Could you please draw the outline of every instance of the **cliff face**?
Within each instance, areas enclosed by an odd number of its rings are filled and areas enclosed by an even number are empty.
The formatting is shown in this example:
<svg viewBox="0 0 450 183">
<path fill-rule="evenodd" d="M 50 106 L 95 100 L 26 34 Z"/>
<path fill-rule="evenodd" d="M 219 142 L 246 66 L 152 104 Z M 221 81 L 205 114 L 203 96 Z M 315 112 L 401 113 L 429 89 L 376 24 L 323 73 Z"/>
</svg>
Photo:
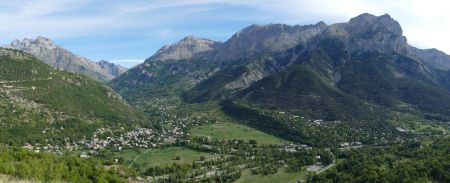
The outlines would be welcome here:
<svg viewBox="0 0 450 183">
<path fill-rule="evenodd" d="M 47 38 L 41 37 L 37 37 L 36 39 L 32 39 L 14 40 L 11 44 L 6 47 L 9 48 L 20 50 L 35 56 L 46 64 L 58 69 L 62 69 L 71 72 L 83 74 L 91 77 L 97 80 L 103 81 L 107 81 L 112 79 L 123 73 L 126 69 L 120 66 L 111 63 L 107 64 L 103 61 L 98 63 L 90 60 L 84 57 L 79 56 L 67 50 L 62 47 L 57 45 L 51 40 Z"/>
<path fill-rule="evenodd" d="M 269 54 L 286 50 L 300 44 L 303 44 L 307 42 L 315 36 L 321 33 L 326 29 L 327 25 L 322 22 L 313 25 L 299 26 L 301 25 L 292 26 L 283 24 L 253 25 L 243 29 L 235 34 L 219 48 L 214 56 L 214 61 L 225 62 L 230 62 L 246 59 L 264 54 Z"/>
<path fill-rule="evenodd" d="M 399 23 L 386 14 L 381 16 L 376 16 L 369 14 L 363 14 L 351 19 L 349 22 L 331 25 L 321 37 L 334 37 L 343 40 L 349 52 L 362 51 L 374 51 L 386 53 L 395 53 L 408 54 L 410 52 L 406 37 L 403 36 L 402 29 Z"/>
</svg>

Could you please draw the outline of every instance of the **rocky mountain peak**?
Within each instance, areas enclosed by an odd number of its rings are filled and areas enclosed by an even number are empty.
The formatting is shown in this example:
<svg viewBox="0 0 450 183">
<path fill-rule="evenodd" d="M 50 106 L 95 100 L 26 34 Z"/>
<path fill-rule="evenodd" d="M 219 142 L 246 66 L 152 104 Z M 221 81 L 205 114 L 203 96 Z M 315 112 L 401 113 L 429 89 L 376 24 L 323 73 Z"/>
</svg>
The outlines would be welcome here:
<svg viewBox="0 0 450 183">
<path fill-rule="evenodd" d="M 317 23 L 316 22 L 315 26 L 323 28 L 326 28 L 328 26 L 325 22 L 321 21 Z"/>
<path fill-rule="evenodd" d="M 111 74 L 112 75 L 117 76 L 123 73 L 128 70 L 128 69 L 119 65 L 117 65 L 108 61 L 104 60 L 100 60 L 100 61 L 96 63 L 103 69 L 107 71 L 107 73 Z"/>
<path fill-rule="evenodd" d="M 50 39 L 45 37 L 39 36 L 35 39 L 35 43 L 36 42 L 43 44 L 54 44 L 53 40 Z"/>
<path fill-rule="evenodd" d="M 402 29 L 399 23 L 395 20 L 388 14 L 385 14 L 380 16 L 376 16 L 371 14 L 366 13 L 351 19 L 348 24 L 356 27 L 363 30 L 381 28 L 386 30 L 394 34 L 398 35 L 402 35 Z"/>
<path fill-rule="evenodd" d="M 212 41 L 204 38 L 200 38 L 193 36 L 189 35 L 191 36 L 185 36 L 182 40 L 181 38 L 180 42 L 192 42 L 207 41 Z"/>
<path fill-rule="evenodd" d="M 99 65 L 104 65 L 113 64 L 108 61 L 104 60 L 100 60 L 99 62 L 98 60 Z"/>
<path fill-rule="evenodd" d="M 345 41 L 348 51 L 353 52 L 362 50 L 369 51 L 376 51 L 384 53 L 398 53 L 406 55 L 410 55 L 410 52 L 406 37 L 403 36 L 402 29 L 399 23 L 388 14 L 377 16 L 366 13 L 353 18 L 348 23 L 340 23 L 332 25 L 325 31 L 327 33 L 322 37 L 339 37 Z"/>
<path fill-rule="evenodd" d="M 13 48 L 19 48 L 23 49 L 31 47 L 38 47 L 50 50 L 57 48 L 57 46 L 51 39 L 40 36 L 39 36 L 35 39 L 24 38 L 22 41 L 16 39 L 13 41 L 11 43 L 8 47 Z"/>
<path fill-rule="evenodd" d="M 152 61 L 157 60 L 170 60 L 189 59 L 193 57 L 201 57 L 206 56 L 208 52 L 219 46 L 222 42 L 219 42 L 203 38 L 199 38 L 192 36 L 187 36 L 182 39 L 174 44 L 170 45 L 166 45 L 159 49 L 155 55 L 151 56 L 148 60 Z"/>
</svg>

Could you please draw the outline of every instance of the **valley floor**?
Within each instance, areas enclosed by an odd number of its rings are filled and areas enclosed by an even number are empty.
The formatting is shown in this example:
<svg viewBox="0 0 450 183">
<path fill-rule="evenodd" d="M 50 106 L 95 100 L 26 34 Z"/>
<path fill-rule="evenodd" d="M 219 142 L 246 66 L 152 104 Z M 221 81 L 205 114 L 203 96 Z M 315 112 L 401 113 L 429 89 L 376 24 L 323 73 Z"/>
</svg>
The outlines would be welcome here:
<svg viewBox="0 0 450 183">
<path fill-rule="evenodd" d="M 170 166 L 174 164 L 181 164 L 179 165 L 187 164 L 191 164 L 195 161 L 200 161 L 200 157 L 205 157 L 205 160 L 210 160 L 219 156 L 217 155 L 198 151 L 189 149 L 184 147 L 164 147 L 166 148 L 150 149 L 140 149 L 128 150 L 113 154 L 113 158 L 121 159 L 124 164 L 134 168 L 140 173 L 142 173 L 149 168 L 155 166 L 162 166 L 160 167 Z"/>
<path fill-rule="evenodd" d="M 411 139 L 412 131 L 399 132 L 400 136 L 391 128 L 390 135 L 377 132 L 378 127 L 385 127 L 374 122 L 366 123 L 359 121 L 350 122 L 326 121 L 319 119 L 307 119 L 300 115 L 282 111 L 265 111 L 254 108 L 259 116 L 254 119 L 268 120 L 290 130 L 290 134 L 300 134 L 308 138 L 305 143 L 281 138 L 282 134 L 254 127 L 251 123 L 245 123 L 228 116 L 220 110 L 217 103 L 200 104 L 174 104 L 164 99 L 147 103 L 147 112 L 152 115 L 152 119 L 163 126 L 164 132 L 154 129 L 137 126 L 131 130 L 123 127 L 102 127 L 94 130 L 94 137 L 82 141 L 76 149 L 69 149 L 61 152 L 60 157 L 75 157 L 83 162 L 96 162 L 112 175 L 120 174 L 115 178 L 134 182 L 178 182 L 182 181 L 229 182 L 243 183 L 248 182 L 295 182 L 300 181 L 325 182 L 336 173 L 344 181 L 347 176 L 356 177 L 361 172 L 354 172 L 353 164 L 361 165 L 357 168 L 366 171 L 373 169 L 372 165 L 376 163 L 377 171 L 392 171 L 400 165 L 408 165 L 415 158 L 417 162 L 428 161 L 427 157 L 415 157 L 405 152 L 423 153 L 420 148 L 424 147 L 434 153 L 439 154 L 444 166 L 447 160 L 442 155 L 442 142 L 435 144 L 437 135 L 443 135 L 435 132 L 448 129 L 440 123 L 433 124 L 433 128 L 417 131 L 421 138 Z M 390 123 L 405 129 L 430 122 L 417 120 L 413 123 L 406 123 L 415 116 L 400 116 Z M 43 147 L 39 149 L 31 147 L 30 157 L 47 152 L 59 154 Z M 21 180 L 2 175 L 0 180 L 7 182 Z M 386 143 L 388 139 L 397 143 L 366 144 L 373 140 Z M 369 139 L 364 144 L 351 139 Z M 355 155 L 367 157 L 366 159 L 355 159 Z M 428 179 L 423 177 L 432 176 L 428 174 L 417 178 Z M 376 153 L 379 159 L 370 157 Z M 10 161 L 8 165 L 15 166 Z M 432 166 L 419 164 L 419 166 Z M 341 142 L 331 146 L 335 142 Z"/>
<path fill-rule="evenodd" d="M 248 126 L 228 121 L 222 121 L 224 122 L 219 122 L 212 124 L 208 124 L 197 127 L 192 129 L 191 132 L 193 136 L 198 136 L 211 137 L 215 139 L 223 140 L 236 139 L 240 139 L 248 141 L 249 140 L 255 140 L 259 144 L 280 144 L 278 145 L 290 143 L 290 141 L 283 139 L 279 138 Z"/>
</svg>

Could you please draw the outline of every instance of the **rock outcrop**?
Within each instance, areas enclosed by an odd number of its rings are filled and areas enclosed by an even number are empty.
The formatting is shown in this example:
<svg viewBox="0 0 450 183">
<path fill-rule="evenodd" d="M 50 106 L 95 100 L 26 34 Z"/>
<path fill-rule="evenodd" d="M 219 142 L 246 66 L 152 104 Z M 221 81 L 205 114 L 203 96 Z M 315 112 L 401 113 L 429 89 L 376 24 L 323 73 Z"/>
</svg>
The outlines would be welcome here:
<svg viewBox="0 0 450 183">
<path fill-rule="evenodd" d="M 149 61 L 154 61 L 158 60 L 161 61 L 170 60 L 174 60 L 189 59 L 195 57 L 204 57 L 209 55 L 212 50 L 220 46 L 223 43 L 201 38 L 197 38 L 192 36 L 188 36 L 174 44 L 170 45 L 166 45 L 159 49 L 154 55 L 147 59 Z"/>
</svg>

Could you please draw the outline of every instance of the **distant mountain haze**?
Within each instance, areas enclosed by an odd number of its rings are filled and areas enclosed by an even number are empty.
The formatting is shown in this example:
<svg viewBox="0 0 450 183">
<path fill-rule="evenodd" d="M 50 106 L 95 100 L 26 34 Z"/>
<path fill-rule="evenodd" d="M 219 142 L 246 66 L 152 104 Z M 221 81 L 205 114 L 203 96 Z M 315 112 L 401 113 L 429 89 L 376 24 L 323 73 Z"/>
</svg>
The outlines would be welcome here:
<svg viewBox="0 0 450 183">
<path fill-rule="evenodd" d="M 84 57 L 77 55 L 54 43 L 51 39 L 43 37 L 37 37 L 36 39 L 32 39 L 14 40 L 10 45 L 6 46 L 7 48 L 16 49 L 20 50 L 33 55 L 48 65 L 58 69 L 63 69 L 71 72 L 83 74 L 93 78 L 100 81 L 108 81 L 116 77 L 127 70 L 127 69 L 118 65 L 105 61 L 95 62 L 88 59 Z"/>
</svg>

